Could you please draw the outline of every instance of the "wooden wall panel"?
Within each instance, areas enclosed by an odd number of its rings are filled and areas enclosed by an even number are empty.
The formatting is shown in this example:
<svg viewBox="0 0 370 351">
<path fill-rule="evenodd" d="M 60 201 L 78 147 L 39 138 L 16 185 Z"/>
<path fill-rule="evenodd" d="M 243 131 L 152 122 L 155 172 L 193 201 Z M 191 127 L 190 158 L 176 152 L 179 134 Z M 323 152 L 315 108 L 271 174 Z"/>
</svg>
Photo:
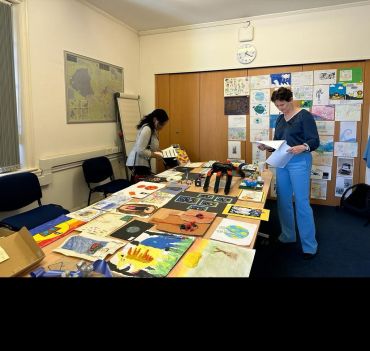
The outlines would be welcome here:
<svg viewBox="0 0 370 351">
<path fill-rule="evenodd" d="M 360 163 L 360 171 L 359 182 L 365 183 L 366 171 L 366 163 L 363 159 L 363 157 L 367 144 L 369 136 L 369 132 L 370 106 L 370 88 L 369 84 L 370 80 L 370 60 L 365 61 L 364 78 L 364 100 L 362 112 L 362 120 L 361 141 L 361 145 L 359 153 Z"/>
<path fill-rule="evenodd" d="M 170 74 L 163 74 L 161 75 L 155 75 L 155 107 L 163 109 L 170 115 Z M 170 120 L 163 129 L 159 132 L 160 149 L 167 148 L 170 144 L 170 128 L 171 116 L 169 115 Z M 157 160 L 157 173 L 164 170 L 164 165 L 162 161 Z"/>
<path fill-rule="evenodd" d="M 204 72 L 200 74 L 200 160 L 215 160 L 226 161 L 228 154 L 228 117 L 224 115 L 224 78 L 247 76 L 247 70 L 227 70 L 229 71 Z M 241 147 L 242 153 L 241 158 L 245 160 L 245 142 L 241 141 Z"/>
<path fill-rule="evenodd" d="M 185 149 L 188 154 L 191 161 L 200 161 L 199 146 L 199 73 L 191 73 L 187 74 L 170 74 L 170 117 L 171 121 L 170 126 L 170 144 L 180 144 L 181 147 Z"/>
</svg>

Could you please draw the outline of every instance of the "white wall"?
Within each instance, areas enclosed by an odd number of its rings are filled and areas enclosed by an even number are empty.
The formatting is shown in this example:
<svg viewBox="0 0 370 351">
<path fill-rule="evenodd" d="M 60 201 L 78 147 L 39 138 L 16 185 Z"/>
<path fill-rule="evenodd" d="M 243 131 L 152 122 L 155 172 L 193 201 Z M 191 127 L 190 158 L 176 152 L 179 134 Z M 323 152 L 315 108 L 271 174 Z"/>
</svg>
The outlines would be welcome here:
<svg viewBox="0 0 370 351">
<path fill-rule="evenodd" d="M 245 65 L 239 64 L 236 58 L 236 51 L 239 44 L 238 37 L 238 30 L 244 23 L 219 26 L 215 26 L 156 34 L 145 33 L 140 38 L 140 87 L 144 114 L 155 107 L 155 90 L 154 75 L 160 73 L 203 71 L 299 64 L 370 59 L 370 45 L 367 44 L 370 36 L 370 2 L 365 5 L 349 7 L 344 6 L 318 11 L 251 18 L 251 23 L 254 27 L 255 38 L 252 42 L 257 48 L 257 57 L 251 64 Z M 368 169 L 366 182 L 370 184 L 370 173 Z"/>
<path fill-rule="evenodd" d="M 29 100 L 24 117 L 26 126 L 28 120 L 33 120 L 26 136 L 28 145 L 31 149 L 30 166 L 39 167 L 38 160 L 59 155 L 75 154 L 103 148 L 106 149 L 113 148 L 120 142 L 117 140 L 116 123 L 108 123 L 66 124 L 66 113 L 64 59 L 64 50 L 79 54 L 122 67 L 124 71 L 124 92 L 139 94 L 139 40 L 137 32 L 75 0 L 26 0 L 22 5 L 28 24 L 28 32 L 23 40 L 27 42 L 29 53 L 28 67 L 23 67 L 29 76 L 29 85 L 24 87 L 28 92 Z M 86 205 L 87 197 L 87 187 L 84 181 L 81 166 L 73 169 L 52 173 L 52 183 L 43 188 L 44 203 L 55 202 L 69 209 Z M 122 167 L 115 165 L 116 177 L 121 176 Z"/>
</svg>

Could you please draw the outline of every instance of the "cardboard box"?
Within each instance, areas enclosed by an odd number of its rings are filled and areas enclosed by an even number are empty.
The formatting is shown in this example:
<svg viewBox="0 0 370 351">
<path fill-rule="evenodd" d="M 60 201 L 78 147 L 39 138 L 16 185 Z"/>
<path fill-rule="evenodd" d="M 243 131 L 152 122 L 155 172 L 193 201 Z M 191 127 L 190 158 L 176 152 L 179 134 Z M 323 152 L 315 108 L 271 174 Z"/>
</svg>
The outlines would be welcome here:
<svg viewBox="0 0 370 351">
<path fill-rule="evenodd" d="M 20 231 L 14 232 L 6 228 L 0 228 L 0 251 L 1 251 L 10 257 L 0 263 L 0 277 L 9 277 L 18 275 L 24 271 L 41 262 L 45 255 L 41 248 L 37 244 L 28 230 L 24 226 Z"/>
</svg>

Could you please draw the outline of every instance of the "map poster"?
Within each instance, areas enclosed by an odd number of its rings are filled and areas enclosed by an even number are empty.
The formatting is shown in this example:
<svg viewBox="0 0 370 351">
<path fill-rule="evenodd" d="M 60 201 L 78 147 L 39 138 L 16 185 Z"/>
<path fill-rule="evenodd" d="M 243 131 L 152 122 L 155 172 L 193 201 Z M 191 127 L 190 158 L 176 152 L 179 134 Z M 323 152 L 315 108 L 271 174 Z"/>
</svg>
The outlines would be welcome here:
<svg viewBox="0 0 370 351">
<path fill-rule="evenodd" d="M 123 92 L 123 68 L 106 63 L 93 59 L 69 52 L 64 51 L 65 69 L 66 94 L 67 114 L 67 123 L 82 123 L 105 122 L 115 122 L 116 118 L 114 102 L 114 93 L 119 92 Z"/>
</svg>

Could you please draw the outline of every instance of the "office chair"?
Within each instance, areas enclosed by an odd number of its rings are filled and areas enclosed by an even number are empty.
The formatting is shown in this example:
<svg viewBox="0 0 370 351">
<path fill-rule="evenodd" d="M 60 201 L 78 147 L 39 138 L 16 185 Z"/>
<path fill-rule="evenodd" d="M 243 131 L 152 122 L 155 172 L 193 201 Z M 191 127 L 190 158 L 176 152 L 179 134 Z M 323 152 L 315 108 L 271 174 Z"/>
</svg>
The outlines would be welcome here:
<svg viewBox="0 0 370 351">
<path fill-rule="evenodd" d="M 38 202 L 39 207 L 5 218 L 0 221 L 0 226 L 6 227 L 17 232 L 24 226 L 29 230 L 53 219 L 63 214 L 69 213 L 70 212 L 62 207 L 62 206 L 54 204 L 42 205 L 41 201 L 42 195 L 41 187 L 38 178 L 34 173 L 28 172 L 23 172 L 0 177 L 0 211 L 11 211 L 20 209 L 36 201 Z"/>
<path fill-rule="evenodd" d="M 88 205 L 90 206 L 91 194 L 95 192 L 102 192 L 105 197 L 109 194 L 116 192 L 130 186 L 131 185 L 128 180 L 120 179 L 114 179 L 113 170 L 109 159 L 104 156 L 86 159 L 82 165 L 84 176 L 89 189 Z M 109 178 L 110 181 L 106 183 L 99 185 L 95 186 L 91 186 L 91 183 L 99 183 Z"/>
</svg>

